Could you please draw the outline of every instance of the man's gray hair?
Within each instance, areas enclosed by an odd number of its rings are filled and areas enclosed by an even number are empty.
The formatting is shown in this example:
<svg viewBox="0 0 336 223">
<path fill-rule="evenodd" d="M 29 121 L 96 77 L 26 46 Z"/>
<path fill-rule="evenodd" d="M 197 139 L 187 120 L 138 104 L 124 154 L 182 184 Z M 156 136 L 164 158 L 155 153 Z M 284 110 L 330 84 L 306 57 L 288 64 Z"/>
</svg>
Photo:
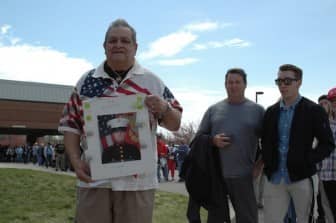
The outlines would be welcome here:
<svg viewBox="0 0 336 223">
<path fill-rule="evenodd" d="M 131 30 L 132 34 L 132 41 L 133 39 L 134 43 L 137 43 L 136 38 L 136 32 L 134 28 L 124 19 L 120 19 L 122 18 L 118 19 L 112 22 L 108 28 L 105 35 L 104 46 L 105 46 L 108 36 L 109 33 L 111 29 L 121 27 L 129 28 Z"/>
</svg>

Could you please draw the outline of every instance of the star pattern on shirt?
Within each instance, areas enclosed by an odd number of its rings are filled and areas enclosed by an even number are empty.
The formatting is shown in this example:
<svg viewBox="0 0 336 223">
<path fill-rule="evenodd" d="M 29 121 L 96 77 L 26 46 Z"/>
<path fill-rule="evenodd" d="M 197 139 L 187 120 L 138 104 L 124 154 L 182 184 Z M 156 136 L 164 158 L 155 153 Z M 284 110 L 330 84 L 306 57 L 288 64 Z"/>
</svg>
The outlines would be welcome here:
<svg viewBox="0 0 336 223">
<path fill-rule="evenodd" d="M 85 80 L 83 86 L 82 86 L 80 94 L 91 98 L 92 97 L 98 97 L 102 95 L 106 89 L 107 88 L 111 85 L 112 81 L 111 79 L 104 78 L 98 77 L 100 78 L 96 78 L 92 77 L 93 72 L 91 71 Z"/>
</svg>

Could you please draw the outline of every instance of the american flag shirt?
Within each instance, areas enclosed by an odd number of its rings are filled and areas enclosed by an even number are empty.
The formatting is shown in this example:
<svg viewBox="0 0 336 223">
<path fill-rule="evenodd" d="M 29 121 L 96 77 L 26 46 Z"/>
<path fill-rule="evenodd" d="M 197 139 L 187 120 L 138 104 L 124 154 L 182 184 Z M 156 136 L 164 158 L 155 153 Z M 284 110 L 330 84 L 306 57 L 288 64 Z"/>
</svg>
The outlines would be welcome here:
<svg viewBox="0 0 336 223">
<path fill-rule="evenodd" d="M 85 159 L 85 153 L 87 149 L 84 128 L 85 123 L 83 117 L 82 101 L 87 99 L 107 97 L 117 97 L 123 95 L 129 95 L 139 93 L 150 95 L 155 95 L 159 96 L 168 102 L 173 107 L 181 111 L 182 113 L 182 108 L 171 92 L 157 76 L 150 71 L 144 68 L 136 62 L 127 74 L 120 84 L 106 73 L 104 69 L 104 62 L 95 69 L 90 71 L 89 71 L 82 76 L 76 85 L 70 97 L 69 101 L 65 104 L 58 129 L 61 132 L 71 132 L 80 135 L 81 139 L 81 144 L 84 150 L 83 159 Z M 79 187 L 97 187 L 110 188 L 116 191 L 126 191 L 146 190 L 159 187 L 155 171 L 153 173 L 141 174 L 134 176 L 121 177 L 105 180 L 95 182 L 94 185 L 79 181 Z M 150 112 L 150 117 L 152 136 L 152 148 L 156 148 L 156 130 L 158 122 Z M 154 149 L 154 159 L 157 159 L 157 151 Z"/>
</svg>

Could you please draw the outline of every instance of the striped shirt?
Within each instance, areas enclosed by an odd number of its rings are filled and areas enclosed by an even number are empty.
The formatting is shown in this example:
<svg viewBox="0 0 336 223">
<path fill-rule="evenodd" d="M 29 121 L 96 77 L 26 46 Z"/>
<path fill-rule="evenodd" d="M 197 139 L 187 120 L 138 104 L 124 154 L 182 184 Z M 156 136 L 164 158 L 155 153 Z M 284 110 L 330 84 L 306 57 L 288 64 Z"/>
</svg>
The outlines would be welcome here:
<svg viewBox="0 0 336 223">
<path fill-rule="evenodd" d="M 335 181 L 336 179 L 336 149 L 334 149 L 332 153 L 320 163 L 318 164 L 317 165 L 319 179 L 323 181 Z M 330 125 L 333 135 L 335 143 L 336 141 L 336 120 L 328 120 L 330 121 Z"/>
<path fill-rule="evenodd" d="M 88 72 L 83 75 L 76 85 L 72 93 L 68 102 L 65 106 L 60 120 L 59 129 L 60 132 L 72 132 L 81 136 L 81 145 L 83 146 L 84 154 L 84 160 L 87 149 L 85 137 L 82 101 L 87 99 L 107 97 L 117 97 L 123 95 L 129 95 L 139 93 L 150 95 L 156 95 L 164 99 L 173 107 L 181 111 L 182 113 L 182 108 L 171 92 L 157 76 L 148 70 L 144 68 L 135 62 L 134 66 L 129 70 L 126 76 L 120 84 L 114 79 L 109 76 L 104 69 L 104 62 L 95 69 Z M 114 178 L 112 179 L 99 181 L 92 185 L 87 184 L 83 182 L 79 182 L 79 186 L 84 187 L 98 187 L 111 188 L 112 190 L 119 191 L 124 190 L 131 191 L 152 189 L 158 187 L 157 179 L 154 171 L 152 174 L 140 174 L 136 177 L 132 176 Z M 150 112 L 150 122 L 152 134 L 151 137 L 153 147 L 156 148 L 156 136 L 157 121 Z M 157 159 L 157 151 L 154 149 L 155 159 Z"/>
</svg>

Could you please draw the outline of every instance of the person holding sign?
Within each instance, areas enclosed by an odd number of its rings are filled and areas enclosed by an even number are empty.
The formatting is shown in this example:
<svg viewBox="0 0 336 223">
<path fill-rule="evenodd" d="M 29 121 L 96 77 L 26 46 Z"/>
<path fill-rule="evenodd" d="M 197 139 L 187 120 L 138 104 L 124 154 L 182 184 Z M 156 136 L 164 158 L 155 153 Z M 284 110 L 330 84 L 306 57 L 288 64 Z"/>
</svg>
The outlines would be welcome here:
<svg viewBox="0 0 336 223">
<path fill-rule="evenodd" d="M 151 139 L 150 149 L 154 150 L 153 160 L 157 159 L 156 144 L 156 129 L 158 124 L 171 131 L 175 131 L 179 129 L 181 118 L 182 108 L 169 89 L 156 75 L 141 66 L 135 59 L 137 49 L 136 32 L 124 19 L 117 19 L 108 27 L 103 45 L 106 57 L 105 61 L 95 69 L 89 71 L 80 78 L 68 102 L 65 106 L 60 120 L 59 131 L 64 133 L 64 143 L 79 182 L 76 212 L 76 222 L 85 223 L 97 222 L 102 223 L 152 222 L 154 191 L 158 187 L 158 183 L 155 170 L 151 172 L 102 180 L 93 181 L 90 175 L 90 165 L 88 161 L 87 152 L 86 134 L 84 130 L 85 120 L 83 116 L 83 101 L 88 99 L 95 100 L 108 97 L 116 97 L 141 93 L 147 95 L 144 102 L 149 112 Z M 83 153 L 80 157 L 80 144 L 83 148 Z M 110 126 L 114 126 L 113 121 Z"/>
</svg>

